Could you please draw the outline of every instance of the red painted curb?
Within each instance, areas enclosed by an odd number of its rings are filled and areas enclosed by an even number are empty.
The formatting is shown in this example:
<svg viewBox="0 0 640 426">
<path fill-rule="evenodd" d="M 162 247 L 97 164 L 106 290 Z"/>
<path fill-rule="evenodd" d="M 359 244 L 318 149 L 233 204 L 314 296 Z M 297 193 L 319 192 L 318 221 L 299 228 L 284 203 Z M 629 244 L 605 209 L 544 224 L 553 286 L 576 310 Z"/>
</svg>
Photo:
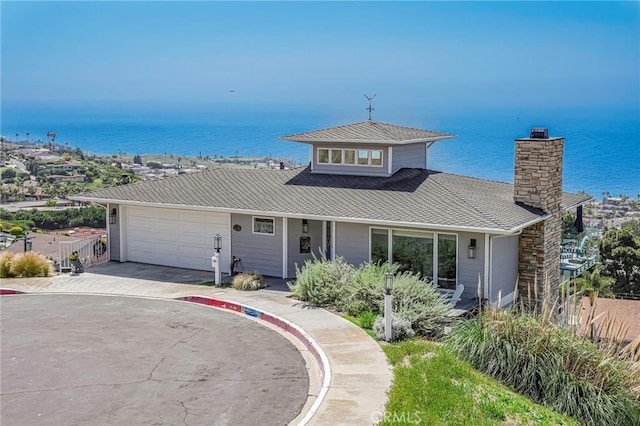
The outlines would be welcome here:
<svg viewBox="0 0 640 426">
<path fill-rule="evenodd" d="M 11 289 L 5 288 L 0 288 L 0 296 L 3 295 L 10 295 L 19 294 L 23 294 L 23 292 Z"/>
<path fill-rule="evenodd" d="M 320 370 L 322 381 L 323 382 L 327 373 L 325 365 L 326 361 L 318 348 L 316 343 L 309 338 L 300 328 L 287 321 L 280 318 L 269 313 L 266 313 L 252 307 L 236 303 L 208 297 L 200 296 L 188 296 L 176 298 L 178 300 L 206 305 L 229 310 L 259 319 L 271 324 L 291 334 L 303 344 L 315 359 Z"/>
</svg>

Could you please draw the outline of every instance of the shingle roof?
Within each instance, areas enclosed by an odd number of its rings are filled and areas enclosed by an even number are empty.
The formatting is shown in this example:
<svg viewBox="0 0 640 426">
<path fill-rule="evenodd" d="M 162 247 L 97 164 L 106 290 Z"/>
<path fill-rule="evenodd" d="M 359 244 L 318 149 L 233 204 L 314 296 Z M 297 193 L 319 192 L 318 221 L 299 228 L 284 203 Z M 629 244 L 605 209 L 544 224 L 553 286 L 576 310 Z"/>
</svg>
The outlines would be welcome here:
<svg viewBox="0 0 640 426">
<path fill-rule="evenodd" d="M 199 173 L 115 187 L 70 197 L 75 200 L 131 204 L 165 204 L 225 211 L 268 214 L 295 217 L 319 218 L 376 223 L 391 223 L 448 229 L 471 229 L 510 233 L 527 223 L 543 217 L 544 212 L 515 204 L 512 197 L 513 185 L 504 183 L 422 169 L 402 169 L 390 177 L 344 176 L 311 173 L 308 168 L 291 170 L 216 169 Z M 590 197 L 565 193 L 567 205 L 573 205 Z"/>
<path fill-rule="evenodd" d="M 451 134 L 389 124 L 371 121 L 362 122 L 335 127 L 285 136 L 280 137 L 279 139 L 306 143 L 323 142 L 352 143 L 370 143 L 399 144 L 430 141 L 456 137 Z"/>
</svg>

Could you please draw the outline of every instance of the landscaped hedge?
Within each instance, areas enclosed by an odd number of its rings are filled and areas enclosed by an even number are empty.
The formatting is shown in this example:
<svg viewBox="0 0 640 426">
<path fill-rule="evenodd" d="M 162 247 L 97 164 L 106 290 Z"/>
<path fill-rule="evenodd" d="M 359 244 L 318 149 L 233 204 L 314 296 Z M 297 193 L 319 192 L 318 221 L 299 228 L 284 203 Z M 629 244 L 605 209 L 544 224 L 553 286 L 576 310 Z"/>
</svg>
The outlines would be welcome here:
<svg viewBox="0 0 640 426">
<path fill-rule="evenodd" d="M 104 208 L 99 206 L 86 206 L 88 207 L 70 208 L 59 210 L 38 210 L 34 209 L 28 210 L 21 210 L 14 212 L 10 212 L 4 209 L 0 209 L 0 218 L 4 221 L 10 222 L 15 221 L 29 221 L 39 228 L 50 230 L 85 226 L 90 227 L 98 227 L 102 228 L 106 226 L 106 212 Z"/>
</svg>

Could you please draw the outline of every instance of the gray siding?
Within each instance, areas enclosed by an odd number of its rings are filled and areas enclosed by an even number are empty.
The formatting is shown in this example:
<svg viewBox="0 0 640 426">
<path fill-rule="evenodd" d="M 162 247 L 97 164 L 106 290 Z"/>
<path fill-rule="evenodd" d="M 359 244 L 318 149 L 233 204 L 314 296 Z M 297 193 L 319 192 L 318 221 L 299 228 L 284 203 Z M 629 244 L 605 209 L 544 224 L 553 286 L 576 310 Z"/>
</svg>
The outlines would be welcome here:
<svg viewBox="0 0 640 426">
<path fill-rule="evenodd" d="M 312 154 L 313 172 L 331 174 L 359 175 L 366 176 L 388 176 L 388 150 L 386 146 L 372 145 L 373 144 L 346 146 L 343 144 L 321 143 L 312 146 Z M 342 164 L 319 164 L 317 161 L 318 148 L 327 148 L 361 149 L 375 149 L 383 151 L 383 162 L 382 167 L 362 166 L 350 166 Z"/>
<path fill-rule="evenodd" d="M 122 216 L 122 210 L 119 205 L 109 204 L 107 211 L 107 215 L 106 219 L 109 232 L 109 248 L 110 260 L 115 261 L 120 261 L 120 223 Z M 109 224 L 109 212 L 115 207 L 117 216 L 116 224 Z"/>
<path fill-rule="evenodd" d="M 509 236 L 511 237 L 493 238 L 492 242 L 493 248 L 492 247 L 491 269 L 491 285 L 490 287 L 491 293 L 490 297 L 491 301 L 497 301 L 498 293 L 500 290 L 503 298 L 514 291 L 518 274 L 518 246 L 519 236 Z"/>
<path fill-rule="evenodd" d="M 426 168 L 427 152 L 424 142 L 414 144 L 393 146 L 392 151 L 392 174 L 402 168 L 418 168 L 422 169 Z"/>
<path fill-rule="evenodd" d="M 472 233 L 460 232 L 458 235 L 458 283 L 464 285 L 463 298 L 473 298 L 477 297 L 478 285 L 478 278 L 479 276 L 483 287 L 486 285 L 484 278 L 485 246 L 485 235 L 480 233 Z M 469 245 L 471 239 L 476 239 L 476 255 L 475 259 L 469 259 L 467 254 Z"/>
<path fill-rule="evenodd" d="M 313 255 L 317 258 L 321 258 L 322 248 L 322 221 L 308 220 L 309 229 L 307 234 L 303 234 L 302 229 L 302 219 L 288 219 L 288 251 L 287 274 L 287 278 L 295 278 L 296 272 L 296 265 L 300 268 L 304 265 L 305 261 L 313 259 Z M 309 236 L 311 241 L 311 253 L 300 253 L 300 238 L 304 236 Z"/>
<path fill-rule="evenodd" d="M 256 272 L 266 276 L 282 277 L 282 260 L 283 256 L 282 243 L 283 233 L 282 218 L 275 216 L 275 235 L 266 235 L 254 234 L 252 231 L 252 215 L 232 214 L 231 219 L 232 231 L 231 229 L 231 255 L 241 259 L 239 272 Z M 241 225 L 241 231 L 237 231 L 233 230 L 233 225 Z"/>
<path fill-rule="evenodd" d="M 369 225 L 341 222 L 336 223 L 336 245 L 335 250 L 336 256 L 342 256 L 347 262 L 356 266 L 370 260 L 369 245 Z"/>
</svg>

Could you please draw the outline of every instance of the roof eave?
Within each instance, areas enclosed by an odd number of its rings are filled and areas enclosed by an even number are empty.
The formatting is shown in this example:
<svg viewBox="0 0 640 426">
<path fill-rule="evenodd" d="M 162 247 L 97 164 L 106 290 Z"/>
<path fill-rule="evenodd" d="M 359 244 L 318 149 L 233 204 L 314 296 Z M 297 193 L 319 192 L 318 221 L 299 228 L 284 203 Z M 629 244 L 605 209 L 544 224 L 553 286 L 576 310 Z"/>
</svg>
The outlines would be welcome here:
<svg viewBox="0 0 640 426">
<path fill-rule="evenodd" d="M 243 209 L 211 206 L 200 206 L 146 202 L 138 201 L 88 197 L 82 196 L 70 196 L 69 199 L 76 201 L 97 203 L 100 204 L 113 204 L 137 206 L 156 207 L 175 209 L 188 209 L 202 211 L 214 211 L 224 213 L 229 213 L 253 215 L 273 216 L 300 219 L 320 220 L 366 224 L 373 226 L 404 227 L 441 230 L 456 232 L 472 232 L 508 235 L 517 232 L 518 228 L 509 229 L 467 226 L 439 224 L 420 222 L 413 222 L 351 217 L 329 216 L 318 215 L 303 213 L 291 213 L 274 211 Z"/>
<path fill-rule="evenodd" d="M 338 140 L 332 139 L 325 139 L 319 138 L 307 139 L 284 136 L 277 139 L 287 141 L 311 144 L 324 143 L 333 143 L 337 144 L 346 143 L 376 144 L 391 145 L 403 145 L 419 143 L 435 142 L 439 140 L 456 138 L 456 135 L 440 135 L 431 137 L 411 139 L 407 140 L 389 140 L 367 139 L 342 139 Z"/>
<path fill-rule="evenodd" d="M 594 199 L 591 195 L 589 197 L 574 203 L 566 206 L 562 206 L 561 208 L 564 212 L 569 210 L 585 204 L 592 201 Z"/>
</svg>

